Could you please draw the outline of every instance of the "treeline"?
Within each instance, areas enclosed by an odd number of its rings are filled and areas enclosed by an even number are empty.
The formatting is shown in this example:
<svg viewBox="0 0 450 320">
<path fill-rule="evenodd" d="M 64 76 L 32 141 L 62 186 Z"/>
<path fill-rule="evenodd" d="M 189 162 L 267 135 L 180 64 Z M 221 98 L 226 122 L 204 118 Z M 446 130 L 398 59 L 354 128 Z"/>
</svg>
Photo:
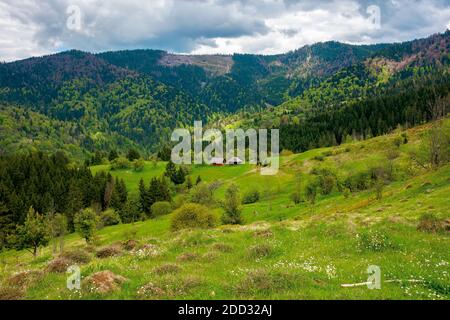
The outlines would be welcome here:
<svg viewBox="0 0 450 320">
<path fill-rule="evenodd" d="M 27 214 L 31 208 L 45 217 L 58 213 L 66 217 L 69 231 L 74 231 L 74 217 L 82 208 L 93 207 L 99 215 L 110 208 L 114 208 L 118 215 L 122 215 L 125 221 L 127 216 L 134 214 L 129 204 L 127 190 L 123 180 L 114 179 L 111 175 L 103 172 L 93 175 L 87 166 L 74 166 L 63 153 L 56 153 L 50 156 L 40 153 L 30 153 L 26 154 L 0 157 L 0 248 L 10 245 L 8 237 L 15 234 L 18 227 L 24 224 Z"/>
<path fill-rule="evenodd" d="M 353 103 L 348 105 L 320 112 L 297 124 L 289 123 L 280 125 L 280 148 L 300 152 L 319 147 L 326 147 L 340 144 L 349 140 L 364 139 L 388 133 L 400 125 L 410 127 L 424 123 L 433 119 L 432 108 L 436 100 L 445 99 L 450 91 L 450 83 L 447 76 L 443 76 L 439 82 L 424 81 L 419 87 L 412 81 L 405 81 L 400 85 L 389 89 L 385 92 L 370 97 L 362 101 Z M 448 104 L 444 113 L 449 111 Z"/>
</svg>

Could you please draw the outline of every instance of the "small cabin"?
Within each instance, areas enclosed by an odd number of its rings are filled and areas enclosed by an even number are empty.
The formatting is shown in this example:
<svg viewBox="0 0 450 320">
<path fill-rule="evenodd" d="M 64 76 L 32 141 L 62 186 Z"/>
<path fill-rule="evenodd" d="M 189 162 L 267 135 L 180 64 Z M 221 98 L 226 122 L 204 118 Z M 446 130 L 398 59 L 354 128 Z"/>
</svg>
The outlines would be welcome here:
<svg viewBox="0 0 450 320">
<path fill-rule="evenodd" d="M 211 159 L 210 164 L 213 166 L 223 166 L 224 164 L 224 160 L 223 158 L 215 157 Z"/>
<path fill-rule="evenodd" d="M 243 164 L 243 160 L 242 160 L 238 157 L 233 157 L 227 161 L 227 164 L 230 165 L 241 165 Z"/>
</svg>

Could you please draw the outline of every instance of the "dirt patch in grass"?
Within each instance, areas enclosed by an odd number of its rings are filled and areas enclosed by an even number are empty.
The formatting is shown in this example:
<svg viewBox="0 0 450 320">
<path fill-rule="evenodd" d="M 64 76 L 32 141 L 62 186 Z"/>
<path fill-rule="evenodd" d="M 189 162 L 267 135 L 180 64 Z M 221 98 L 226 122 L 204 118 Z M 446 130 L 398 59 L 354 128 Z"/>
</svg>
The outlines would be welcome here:
<svg viewBox="0 0 450 320">
<path fill-rule="evenodd" d="M 0 287 L 0 300 L 20 300 L 24 297 L 25 293 L 25 289 L 20 287 L 10 286 L 4 286 Z"/>
<path fill-rule="evenodd" d="M 138 298 L 143 299 L 154 299 L 171 298 L 171 299 L 184 296 L 190 293 L 194 289 L 199 286 L 203 283 L 199 277 L 193 276 L 188 276 L 181 279 L 175 278 L 164 279 L 160 281 L 156 282 L 151 282 L 143 286 L 138 289 L 137 294 Z"/>
<path fill-rule="evenodd" d="M 20 272 L 12 275 L 12 276 L 8 278 L 7 282 L 8 286 L 20 288 L 25 288 L 32 284 L 33 283 L 40 280 L 44 277 L 44 272 L 40 270 L 28 270 L 26 271 Z"/>
<path fill-rule="evenodd" d="M 166 289 L 164 289 L 153 283 L 149 283 L 139 288 L 137 292 L 137 296 L 142 299 L 155 298 L 161 298 L 168 295 Z"/>
<path fill-rule="evenodd" d="M 116 244 L 113 245 L 99 249 L 96 253 L 96 256 L 99 258 L 105 258 L 117 256 L 121 254 L 122 252 L 122 250 L 120 246 Z"/>
<path fill-rule="evenodd" d="M 60 257 L 53 260 L 47 265 L 46 269 L 48 272 L 55 273 L 64 273 L 68 270 L 66 269 L 73 264 L 71 260 L 61 257 Z"/>
<path fill-rule="evenodd" d="M 125 282 L 129 280 L 122 276 L 114 274 L 113 272 L 107 270 L 99 272 L 93 274 L 84 279 L 82 285 L 85 290 L 91 293 L 108 294 L 116 291 L 120 289 L 120 286 Z"/>
<path fill-rule="evenodd" d="M 122 243 L 123 248 L 128 251 L 131 251 L 135 249 L 139 246 L 139 242 L 135 240 L 127 240 Z"/>
<path fill-rule="evenodd" d="M 269 238 L 273 237 L 273 232 L 271 230 L 267 229 L 265 230 L 258 230 L 254 232 L 254 236 L 260 238 Z"/>
<path fill-rule="evenodd" d="M 238 295 L 245 296 L 251 296 L 256 293 L 260 293 L 277 292 L 289 289 L 292 286 L 297 282 L 298 282 L 296 276 L 291 274 L 281 272 L 277 273 L 271 273 L 266 270 L 260 270 L 255 270 L 251 272 L 234 287 L 234 289 Z"/>
<path fill-rule="evenodd" d="M 211 247 L 216 251 L 218 251 L 224 253 L 229 253 L 233 251 L 233 249 L 230 245 L 222 243 L 216 243 Z"/>
<path fill-rule="evenodd" d="M 273 247 L 267 244 L 259 244 L 253 246 L 248 249 L 248 253 L 251 258 L 260 259 L 260 258 L 264 258 L 270 256 L 273 252 Z"/>
<path fill-rule="evenodd" d="M 70 261 L 74 264 L 84 264 L 89 263 L 92 259 L 92 255 L 86 251 L 81 249 L 76 249 L 78 250 L 74 250 L 63 252 L 59 257 L 64 258 Z"/>
<path fill-rule="evenodd" d="M 445 220 L 443 219 L 439 219 L 435 214 L 431 213 L 426 213 L 421 215 L 417 228 L 420 231 L 432 233 L 437 233 L 446 231 L 450 231 L 450 219 Z"/>
<path fill-rule="evenodd" d="M 181 269 L 178 265 L 174 264 L 165 264 L 155 268 L 153 271 L 158 275 L 173 274 L 178 273 L 182 270 Z"/>
<path fill-rule="evenodd" d="M 182 262 L 189 262 L 197 260 L 199 256 L 195 253 L 184 253 L 177 257 L 178 262 L 179 261 Z"/>
<path fill-rule="evenodd" d="M 210 251 L 203 254 L 202 259 L 208 262 L 212 261 L 216 259 L 217 259 L 218 255 L 218 253 L 216 252 Z"/>
</svg>

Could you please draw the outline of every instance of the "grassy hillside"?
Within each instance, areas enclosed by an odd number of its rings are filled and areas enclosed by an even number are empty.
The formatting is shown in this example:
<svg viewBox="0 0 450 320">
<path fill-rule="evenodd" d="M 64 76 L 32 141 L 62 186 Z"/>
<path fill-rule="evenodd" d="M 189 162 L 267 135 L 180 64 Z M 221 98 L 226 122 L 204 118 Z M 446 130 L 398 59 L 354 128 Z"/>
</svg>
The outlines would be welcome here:
<svg viewBox="0 0 450 320">
<path fill-rule="evenodd" d="M 275 176 L 261 176 L 253 166 L 225 167 L 193 166 L 190 173 L 194 181 L 199 174 L 205 182 L 219 181 L 220 186 L 215 195 L 217 199 L 223 199 L 225 189 L 232 183 L 238 185 L 242 194 L 257 189 L 262 197 L 257 203 L 243 206 L 244 226 L 219 226 L 213 229 L 170 232 L 170 215 L 130 225 L 119 225 L 99 230 L 96 244 L 88 246 L 76 233 L 65 237 L 66 251 L 82 250 L 90 256 L 91 261 L 80 265 L 83 279 L 99 271 L 108 270 L 127 279 L 110 292 L 103 294 L 83 288 L 80 292 L 69 291 L 66 287 L 66 273 L 51 272 L 48 266 L 53 258 L 50 247 L 44 248 L 36 260 L 27 252 L 6 251 L 0 254 L 2 288 L 0 294 L 29 299 L 313 299 L 450 299 L 450 239 L 448 231 L 428 232 L 416 229 L 423 214 L 430 213 L 441 221 L 450 220 L 450 164 L 437 169 L 423 168 L 412 159 L 411 153 L 420 155 L 425 152 L 429 125 L 364 141 L 359 141 L 331 148 L 317 149 L 300 154 L 282 156 L 280 172 Z M 319 177 L 316 173 L 326 170 L 335 174 L 337 181 L 347 182 L 379 165 L 392 166 L 392 179 L 382 190 L 382 197 L 378 201 L 373 187 L 350 192 L 334 187 L 328 195 L 319 195 L 314 205 L 306 201 L 295 206 L 291 199 L 292 193 Z M 110 172 L 124 179 L 131 193 L 136 193 L 139 180 L 161 175 L 166 163 L 147 163 L 143 171 L 120 170 Z M 368 281 L 367 268 L 371 265 L 380 266 L 382 274 L 382 290 L 370 290 L 365 286 L 344 289 L 341 285 Z M 95 256 L 105 248 L 115 255 L 101 258 Z M 211 211 L 218 215 L 223 212 L 218 206 L 211 206 Z M 109 166 L 96 166 L 91 171 L 109 170 Z M 389 160 L 389 150 L 397 150 L 396 155 Z M 443 125 L 446 131 L 450 128 L 450 120 Z M 137 246 L 133 250 L 130 243 Z"/>
</svg>

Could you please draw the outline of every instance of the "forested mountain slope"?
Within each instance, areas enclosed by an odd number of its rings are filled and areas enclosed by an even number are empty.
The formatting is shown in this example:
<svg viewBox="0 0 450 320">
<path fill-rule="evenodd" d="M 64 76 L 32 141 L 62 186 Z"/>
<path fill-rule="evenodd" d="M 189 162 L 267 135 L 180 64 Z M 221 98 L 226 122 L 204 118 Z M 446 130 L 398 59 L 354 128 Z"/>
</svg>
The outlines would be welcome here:
<svg viewBox="0 0 450 320">
<path fill-rule="evenodd" d="M 145 153 L 156 152 L 167 143 L 172 128 L 192 125 L 193 120 L 202 120 L 211 124 L 238 125 L 258 125 L 269 127 L 284 125 L 294 125 L 339 109 L 357 107 L 377 99 L 382 100 L 412 87 L 414 94 L 421 95 L 421 88 L 433 88 L 433 94 L 427 93 L 424 99 L 434 99 L 447 93 L 450 35 L 449 31 L 428 38 L 397 44 L 358 46 L 331 42 L 315 44 L 281 55 L 267 56 L 246 54 L 205 56 L 177 55 L 155 50 L 142 50 L 111 52 L 96 54 L 74 51 L 0 64 L 0 97 L 1 109 L 0 128 L 2 132 L 15 131 L 14 135 L 24 144 L 3 134 L 0 139 L 1 153 L 9 153 L 18 145 L 29 145 L 24 149 L 58 150 L 67 145 L 64 133 L 49 133 L 54 122 L 68 127 L 72 137 L 70 148 L 62 148 L 78 158 L 96 151 L 108 152 L 114 148 L 124 153 L 131 145 Z M 342 124 L 341 133 L 332 138 L 327 129 L 317 128 L 313 136 L 328 136 L 327 142 L 340 141 L 342 135 L 351 134 L 355 127 L 347 121 Z M 421 101 L 419 106 L 412 106 L 409 98 L 398 106 L 398 113 L 414 107 L 422 113 L 427 101 Z M 282 140 L 292 140 L 296 128 L 283 131 Z M 289 143 L 283 147 L 302 150 L 309 146 Z M 44 137 L 51 141 L 46 145 L 34 142 Z M 388 124 L 383 132 L 397 124 L 395 119 Z M 411 124 L 422 123 L 430 118 L 421 116 L 420 120 Z M 31 124 L 34 120 L 42 124 L 38 127 Z M 383 107 L 376 101 L 373 109 Z M 12 124 L 14 117 L 19 122 Z"/>
</svg>

